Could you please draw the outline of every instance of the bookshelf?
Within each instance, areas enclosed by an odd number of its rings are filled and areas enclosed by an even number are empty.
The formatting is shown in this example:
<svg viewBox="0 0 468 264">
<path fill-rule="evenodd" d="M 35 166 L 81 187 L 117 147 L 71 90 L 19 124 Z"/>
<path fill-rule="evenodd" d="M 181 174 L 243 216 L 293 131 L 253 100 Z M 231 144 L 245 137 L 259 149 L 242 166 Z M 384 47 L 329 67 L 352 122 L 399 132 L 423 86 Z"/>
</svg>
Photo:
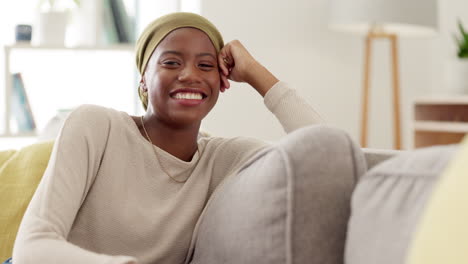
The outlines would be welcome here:
<svg viewBox="0 0 468 264">
<path fill-rule="evenodd" d="M 445 144 L 452 144 L 460 142 L 463 137 L 468 133 L 468 95 L 462 95 L 458 96 L 435 96 L 418 99 L 414 103 L 414 146 L 417 148 Z"/>
<path fill-rule="evenodd" d="M 45 45 L 32 45 L 28 43 L 19 43 L 3 46 L 4 58 L 3 64 L 4 82 L 0 90 L 0 145 L 8 141 L 34 140 L 37 136 L 37 130 L 41 131 L 42 127 L 61 110 L 70 110 L 81 104 L 97 104 L 118 109 L 129 112 L 135 112 L 138 105 L 138 99 L 134 89 L 138 75 L 134 66 L 134 42 L 139 19 L 140 0 L 91 0 L 81 2 L 81 7 L 74 15 L 74 25 L 81 25 L 75 28 L 73 42 L 88 44 L 83 46 Z M 30 110 L 27 115 L 23 110 L 24 105 L 28 105 Z M 26 96 L 18 96 L 18 90 L 23 91 Z M 24 85 L 18 85 L 18 78 L 22 81 Z M 26 102 L 25 98 L 29 99 L 30 104 Z M 93 47 L 92 43 L 99 43 Z M 31 122 L 31 114 L 34 118 Z M 21 122 L 25 120 L 30 122 Z"/>
<path fill-rule="evenodd" d="M 28 44 L 16 44 L 12 45 L 8 45 L 4 47 L 4 93 L 4 102 L 2 111 L 3 115 L 0 133 L 0 138 L 27 138 L 36 137 L 37 135 L 36 131 L 20 132 L 14 132 L 9 124 L 12 117 L 11 108 L 11 101 L 13 89 L 13 83 L 11 67 L 12 57 L 12 52 L 31 51 L 40 53 L 46 51 L 63 51 L 71 53 L 70 57 L 79 56 L 84 52 L 123 52 L 133 54 L 134 50 L 134 46 L 131 44 L 117 44 L 105 46 L 80 46 L 76 47 L 54 46 L 36 46 Z M 47 73 L 47 69 L 38 69 L 46 75 L 52 75 L 51 73 Z M 133 75 L 133 79 L 137 76 L 131 72 L 129 74 Z"/>
</svg>

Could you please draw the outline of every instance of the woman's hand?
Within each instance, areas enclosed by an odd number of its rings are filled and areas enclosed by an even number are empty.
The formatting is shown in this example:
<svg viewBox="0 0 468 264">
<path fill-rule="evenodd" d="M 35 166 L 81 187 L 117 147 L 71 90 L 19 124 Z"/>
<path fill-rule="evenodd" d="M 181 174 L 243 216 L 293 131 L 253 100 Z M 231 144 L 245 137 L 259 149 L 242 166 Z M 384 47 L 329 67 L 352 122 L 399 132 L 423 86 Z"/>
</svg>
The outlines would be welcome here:
<svg viewBox="0 0 468 264">
<path fill-rule="evenodd" d="M 229 84 L 228 79 L 238 82 L 246 82 L 256 89 L 263 97 L 267 92 L 278 80 L 277 78 L 258 62 L 253 57 L 242 44 L 239 40 L 235 40 L 226 44 L 221 50 L 218 58 L 221 71 L 221 76 L 223 84 L 221 90 L 223 92 L 229 88 Z"/>
</svg>

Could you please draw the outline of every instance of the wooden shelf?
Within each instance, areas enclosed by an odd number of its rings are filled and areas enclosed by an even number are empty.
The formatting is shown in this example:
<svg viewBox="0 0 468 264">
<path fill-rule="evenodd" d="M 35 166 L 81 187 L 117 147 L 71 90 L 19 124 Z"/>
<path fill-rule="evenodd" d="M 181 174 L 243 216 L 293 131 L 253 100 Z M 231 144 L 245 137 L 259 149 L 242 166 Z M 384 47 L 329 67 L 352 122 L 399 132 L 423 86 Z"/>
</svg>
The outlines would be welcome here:
<svg viewBox="0 0 468 264">
<path fill-rule="evenodd" d="M 454 97 L 455 96 L 440 95 L 442 96 L 433 95 L 435 96 L 429 96 L 421 98 L 418 99 L 414 101 L 415 105 L 464 105 L 468 104 L 468 95 L 462 95 Z"/>
<path fill-rule="evenodd" d="M 468 95 L 461 95 L 459 96 L 434 96 L 422 98 L 414 101 L 414 148 L 445 144 L 454 144 L 460 142 L 468 132 Z"/>
<path fill-rule="evenodd" d="M 133 44 L 115 44 L 111 45 L 93 46 L 78 46 L 74 47 L 58 46 L 49 45 L 43 46 L 37 46 L 29 44 L 23 44 L 19 44 L 9 45 L 5 46 L 5 49 L 13 50 L 17 49 L 26 50 L 42 50 L 75 51 L 107 51 L 105 50 L 114 51 L 134 51 L 135 48 Z"/>
<path fill-rule="evenodd" d="M 0 138 L 22 138 L 33 137 L 37 137 L 37 133 L 35 132 L 23 132 L 21 133 L 4 133 L 0 134 Z"/>
<path fill-rule="evenodd" d="M 417 131 L 425 131 L 440 132 L 461 133 L 468 133 L 468 123 L 459 122 L 455 122 L 433 121 L 416 121 L 414 124 L 414 129 Z"/>
</svg>

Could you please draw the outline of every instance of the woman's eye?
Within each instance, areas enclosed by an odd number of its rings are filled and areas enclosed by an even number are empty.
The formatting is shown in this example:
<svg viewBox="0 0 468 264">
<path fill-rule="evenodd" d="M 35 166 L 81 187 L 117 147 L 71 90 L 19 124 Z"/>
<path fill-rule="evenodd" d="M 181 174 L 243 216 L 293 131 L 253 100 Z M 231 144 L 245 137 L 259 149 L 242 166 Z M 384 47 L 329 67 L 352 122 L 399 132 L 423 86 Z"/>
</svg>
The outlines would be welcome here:
<svg viewBox="0 0 468 264">
<path fill-rule="evenodd" d="M 175 61 L 165 61 L 164 60 L 163 65 L 170 66 L 178 66 L 181 64 Z"/>
<path fill-rule="evenodd" d="M 214 65 L 210 64 L 202 63 L 203 64 L 199 64 L 199 67 L 203 69 L 208 69 L 206 70 L 214 68 Z"/>
</svg>

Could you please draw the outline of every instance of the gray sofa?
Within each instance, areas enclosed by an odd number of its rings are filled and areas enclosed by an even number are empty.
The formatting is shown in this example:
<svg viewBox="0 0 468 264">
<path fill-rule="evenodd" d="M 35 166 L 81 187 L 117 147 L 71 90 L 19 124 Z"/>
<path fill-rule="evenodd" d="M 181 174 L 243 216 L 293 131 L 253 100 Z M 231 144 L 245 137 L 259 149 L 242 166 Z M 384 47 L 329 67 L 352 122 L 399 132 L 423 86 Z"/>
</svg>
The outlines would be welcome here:
<svg viewBox="0 0 468 264">
<path fill-rule="evenodd" d="M 211 197 L 196 226 L 186 263 L 200 264 L 239 263 L 276 263 L 297 264 L 301 263 L 326 264 L 394 264 L 403 263 L 423 209 L 439 176 L 457 149 L 457 146 L 443 146 L 403 152 L 369 149 L 362 149 L 342 130 L 326 126 L 318 125 L 297 130 L 270 147 L 262 151 L 250 159 L 237 174 L 224 180 Z"/>
<path fill-rule="evenodd" d="M 313 126 L 296 131 L 276 144 L 253 157 L 241 170 L 238 175 L 226 179 L 214 193 L 199 220 L 193 237 L 187 263 L 201 264 L 222 263 L 268 263 L 367 264 L 403 263 L 411 241 L 411 237 L 434 184 L 457 146 L 444 146 L 404 152 L 366 149 L 361 149 L 341 130 L 324 126 Z"/>
</svg>

